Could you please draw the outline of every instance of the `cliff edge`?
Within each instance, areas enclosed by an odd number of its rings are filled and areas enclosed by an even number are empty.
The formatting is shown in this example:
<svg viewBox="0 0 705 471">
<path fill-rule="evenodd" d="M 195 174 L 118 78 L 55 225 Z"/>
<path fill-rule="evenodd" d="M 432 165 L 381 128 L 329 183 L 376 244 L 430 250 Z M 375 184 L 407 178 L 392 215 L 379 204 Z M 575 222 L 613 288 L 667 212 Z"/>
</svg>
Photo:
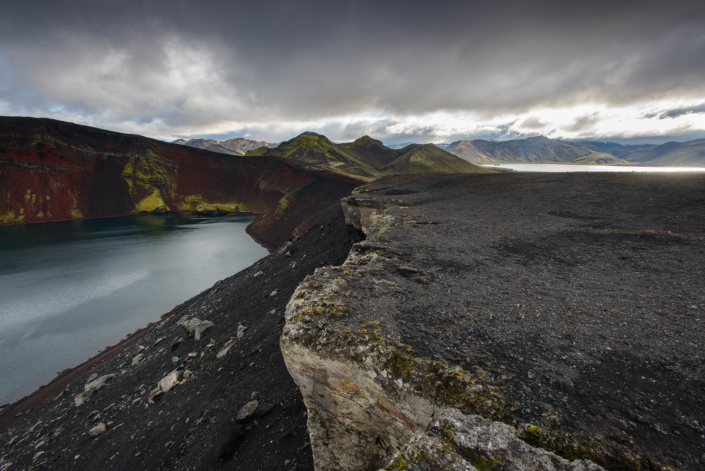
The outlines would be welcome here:
<svg viewBox="0 0 705 471">
<path fill-rule="evenodd" d="M 705 383 L 702 354 L 705 331 L 700 318 L 705 304 L 700 277 L 705 265 L 705 176 L 644 174 L 519 174 L 387 177 L 357 189 L 342 203 L 348 223 L 366 235 L 366 240 L 355 244 L 343 266 L 319 268 L 296 289 L 286 308 L 286 324 L 280 342 L 284 359 L 304 398 L 316 470 L 415 469 L 697 469 L 702 466 Z"/>
</svg>

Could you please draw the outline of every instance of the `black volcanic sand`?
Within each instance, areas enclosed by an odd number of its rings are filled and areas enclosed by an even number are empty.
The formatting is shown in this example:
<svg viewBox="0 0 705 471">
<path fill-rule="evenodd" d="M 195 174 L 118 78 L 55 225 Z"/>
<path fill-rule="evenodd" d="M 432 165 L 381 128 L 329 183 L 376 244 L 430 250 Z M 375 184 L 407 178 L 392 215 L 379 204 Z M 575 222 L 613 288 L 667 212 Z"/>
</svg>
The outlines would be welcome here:
<svg viewBox="0 0 705 471">
<path fill-rule="evenodd" d="M 165 320 L 147 329 L 105 358 L 93 359 L 94 369 L 79 368 L 84 374 L 71 383 L 62 395 L 28 411 L 21 402 L 5 412 L 2 423 L 15 422 L 1 437 L 2 455 L 1 470 L 8 461 L 14 464 L 8 469 L 106 469 L 127 470 L 165 469 L 300 470 L 313 469 L 312 456 L 306 428 L 306 414 L 302 399 L 285 366 L 279 347 L 285 306 L 298 283 L 320 266 L 341 264 L 360 235 L 344 225 L 341 209 L 336 209 L 326 223 L 318 226 L 295 241 L 289 249 L 290 255 L 275 253 L 175 308 Z M 192 370 L 193 376 L 165 394 L 151 406 L 148 395 L 163 377 L 177 368 Z M 89 375 L 117 375 L 80 407 L 74 406 L 74 395 L 82 392 Z M 198 341 L 188 337 L 184 329 L 175 323 L 186 314 L 215 323 Z M 239 427 L 235 420 L 239 409 L 249 402 L 256 391 L 260 406 L 275 406 L 267 415 L 249 419 Z M 215 356 L 228 340 L 235 339 L 239 323 L 248 328 L 243 335 L 220 360 Z M 88 436 L 88 430 L 102 422 L 108 430 L 94 438 Z M 221 447 L 230 440 L 235 452 L 215 460 Z M 145 357 L 143 362 L 131 367 L 132 361 L 139 352 Z"/>
<path fill-rule="evenodd" d="M 634 451 L 647 457 L 646 468 L 659 469 L 662 463 L 677 469 L 705 469 L 705 252 L 705 174 L 572 173 L 568 174 L 519 174 L 417 177 L 389 177 L 366 185 L 356 198 L 375 199 L 395 216 L 417 220 L 417 224 L 397 226 L 375 239 L 387 257 L 395 257 L 426 274 L 426 284 L 396 279 L 401 289 L 362 300 L 352 311 L 364 312 L 388 326 L 383 332 L 418 350 L 418 356 L 439 356 L 470 371 L 484 370 L 505 396 L 507 412 L 519 423 L 534 423 L 545 429 L 575 432 L 589 444 L 597 440 L 608 446 L 610 457 L 599 463 L 611 470 L 631 467 L 622 457 Z M 560 451 L 560 442 L 549 446 Z"/>
</svg>

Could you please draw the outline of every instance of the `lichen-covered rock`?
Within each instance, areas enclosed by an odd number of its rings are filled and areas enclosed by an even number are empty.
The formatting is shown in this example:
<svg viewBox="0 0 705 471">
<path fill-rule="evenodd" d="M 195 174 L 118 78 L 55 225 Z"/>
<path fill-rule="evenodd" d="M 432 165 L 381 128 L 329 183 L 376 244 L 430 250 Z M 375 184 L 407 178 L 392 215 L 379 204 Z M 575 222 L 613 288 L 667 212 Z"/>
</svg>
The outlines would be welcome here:
<svg viewBox="0 0 705 471">
<path fill-rule="evenodd" d="M 455 409 L 448 409 L 441 412 L 431 423 L 428 430 L 417 433 L 384 469 L 389 470 L 407 469 L 424 470 L 448 469 L 455 470 L 509 469 L 519 471 L 600 471 L 604 469 L 591 461 L 583 460 L 569 461 L 543 449 L 533 447 L 519 439 L 517 430 L 507 424 L 487 420 L 477 415 L 464 415 Z"/>
</svg>

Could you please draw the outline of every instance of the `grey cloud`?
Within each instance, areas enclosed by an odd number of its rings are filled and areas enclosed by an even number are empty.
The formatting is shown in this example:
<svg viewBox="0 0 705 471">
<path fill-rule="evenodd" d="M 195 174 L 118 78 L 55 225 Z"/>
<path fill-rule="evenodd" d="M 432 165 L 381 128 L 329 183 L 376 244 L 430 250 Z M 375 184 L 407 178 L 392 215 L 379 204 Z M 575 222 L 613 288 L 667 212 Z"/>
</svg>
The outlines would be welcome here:
<svg viewBox="0 0 705 471">
<path fill-rule="evenodd" d="M 132 122 L 156 128 L 187 130 L 227 121 L 267 123 L 273 121 L 319 120 L 376 109 L 402 116 L 438 111 L 472 110 L 487 116 L 590 101 L 617 105 L 654 98 L 705 96 L 705 3 L 688 1 L 626 1 L 567 2 L 552 0 L 532 2 L 312 1 L 123 1 L 18 1 L 4 7 L 0 23 L 0 99 L 7 109 L 40 113 L 58 106 L 101 123 L 129 127 Z M 334 131 L 346 136 L 358 131 L 355 125 Z M 425 136 L 433 131 L 421 128 L 412 135 Z"/>
<path fill-rule="evenodd" d="M 519 123 L 518 127 L 523 129 L 532 130 L 542 129 L 548 124 L 543 122 L 539 119 L 535 117 L 529 117 L 520 123 Z"/>
<path fill-rule="evenodd" d="M 683 115 L 697 113 L 705 113 L 705 104 L 701 104 L 703 105 L 693 107 L 685 108 L 681 108 L 673 109 L 663 113 L 657 114 L 652 115 L 651 117 L 655 117 L 657 115 L 660 119 L 675 118 Z"/>
<path fill-rule="evenodd" d="M 566 130 L 570 132 L 588 132 L 600 121 L 599 116 L 596 112 L 591 114 L 582 116 L 576 119 L 572 125 L 566 127 Z"/>
</svg>

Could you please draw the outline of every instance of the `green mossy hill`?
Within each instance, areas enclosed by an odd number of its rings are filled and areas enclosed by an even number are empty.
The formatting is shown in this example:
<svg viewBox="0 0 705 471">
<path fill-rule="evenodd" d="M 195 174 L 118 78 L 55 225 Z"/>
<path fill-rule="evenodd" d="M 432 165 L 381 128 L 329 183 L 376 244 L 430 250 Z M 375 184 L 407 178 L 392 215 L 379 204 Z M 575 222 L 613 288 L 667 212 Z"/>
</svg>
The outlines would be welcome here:
<svg viewBox="0 0 705 471">
<path fill-rule="evenodd" d="M 626 165 L 630 163 L 608 153 L 597 151 L 588 147 L 568 142 L 553 140 L 540 136 L 532 138 L 503 141 L 471 140 L 453 142 L 445 150 L 470 162 L 478 163 L 559 163 Z"/>
<path fill-rule="evenodd" d="M 393 149 L 387 147 L 380 141 L 365 135 L 355 141 L 341 144 L 341 146 L 354 152 L 361 156 L 367 164 L 373 167 L 378 167 L 390 164 L 399 156 L 399 152 Z"/>
<path fill-rule="evenodd" d="M 383 143 L 368 136 L 364 136 L 352 142 L 337 144 L 332 142 L 324 136 L 311 132 L 306 132 L 293 139 L 282 143 L 274 149 L 262 148 L 247 151 L 246 156 L 259 156 L 268 155 L 287 158 L 310 164 L 336 172 L 369 180 L 385 175 L 394 174 L 435 173 L 488 173 L 493 171 L 469 163 L 432 145 L 411 145 L 401 149 L 393 149 L 386 147 Z"/>
<path fill-rule="evenodd" d="M 481 167 L 449 153 L 444 150 L 439 148 L 432 144 L 420 145 L 412 144 L 400 150 L 401 155 L 389 164 L 377 169 L 384 174 L 410 174 L 433 173 L 494 173 L 491 169 Z"/>
</svg>

